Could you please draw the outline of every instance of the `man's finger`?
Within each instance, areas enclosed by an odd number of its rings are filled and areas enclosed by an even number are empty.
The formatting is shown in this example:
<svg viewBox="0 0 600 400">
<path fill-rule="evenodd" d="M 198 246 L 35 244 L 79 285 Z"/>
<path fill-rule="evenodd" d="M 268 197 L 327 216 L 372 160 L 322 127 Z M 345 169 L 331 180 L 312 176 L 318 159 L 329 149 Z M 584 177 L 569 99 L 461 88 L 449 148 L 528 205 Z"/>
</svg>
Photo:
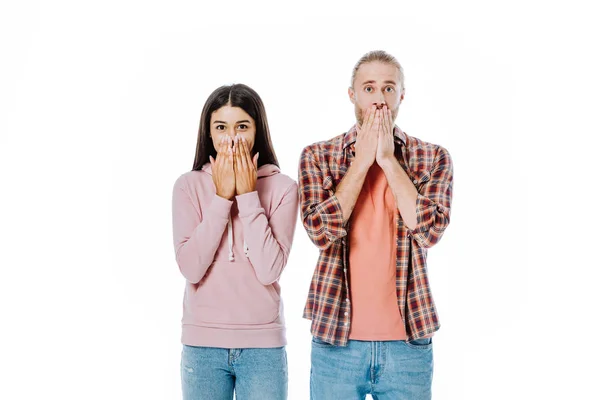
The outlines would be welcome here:
<svg viewBox="0 0 600 400">
<path fill-rule="evenodd" d="M 389 118 L 389 114 L 387 106 L 384 106 L 383 110 L 382 108 L 382 112 L 383 132 L 387 135 L 390 131 Z"/>
<path fill-rule="evenodd" d="M 371 113 L 371 107 L 367 107 L 363 112 L 363 125 L 365 125 L 368 121 L 370 117 Z"/>
<path fill-rule="evenodd" d="M 365 130 L 368 131 L 370 130 L 373 124 L 376 114 L 376 110 L 374 105 L 370 106 L 369 115 L 365 125 Z"/>
<path fill-rule="evenodd" d="M 380 129 L 381 121 L 381 112 L 380 110 L 376 110 L 373 124 L 377 131 Z"/>
</svg>

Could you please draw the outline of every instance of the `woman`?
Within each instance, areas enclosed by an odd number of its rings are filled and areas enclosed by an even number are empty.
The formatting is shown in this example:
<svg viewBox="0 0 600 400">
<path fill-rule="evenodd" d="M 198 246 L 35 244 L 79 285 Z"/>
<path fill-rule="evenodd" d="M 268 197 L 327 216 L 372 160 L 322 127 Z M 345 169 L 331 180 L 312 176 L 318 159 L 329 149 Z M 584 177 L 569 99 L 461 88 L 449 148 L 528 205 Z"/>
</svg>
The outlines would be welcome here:
<svg viewBox="0 0 600 400">
<path fill-rule="evenodd" d="M 287 366 L 285 329 L 278 279 L 286 264 L 294 233 L 298 206 L 297 183 L 280 172 L 271 141 L 264 105 L 257 93 L 246 85 L 236 84 L 218 88 L 209 97 L 202 111 L 193 170 L 180 176 L 174 185 L 173 200 L 173 228 L 176 259 L 186 283 L 183 305 L 181 374 L 184 399 L 232 399 L 235 390 L 237 400 L 256 399 L 287 399 Z"/>
</svg>

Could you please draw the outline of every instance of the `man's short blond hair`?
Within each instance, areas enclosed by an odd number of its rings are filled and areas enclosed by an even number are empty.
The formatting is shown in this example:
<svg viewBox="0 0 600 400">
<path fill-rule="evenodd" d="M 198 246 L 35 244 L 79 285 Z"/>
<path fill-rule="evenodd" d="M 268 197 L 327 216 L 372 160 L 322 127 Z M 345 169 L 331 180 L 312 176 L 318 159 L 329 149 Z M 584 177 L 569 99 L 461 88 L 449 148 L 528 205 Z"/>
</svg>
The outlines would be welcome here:
<svg viewBox="0 0 600 400">
<path fill-rule="evenodd" d="M 396 58 L 392 55 L 382 50 L 375 50 L 367 53 L 362 56 L 358 61 L 354 67 L 352 72 L 351 83 L 351 87 L 353 87 L 356 74 L 360 66 L 363 64 L 376 61 L 384 63 L 390 64 L 398 68 L 399 72 L 399 81 L 401 90 L 404 90 L 404 73 L 402 67 Z"/>
</svg>

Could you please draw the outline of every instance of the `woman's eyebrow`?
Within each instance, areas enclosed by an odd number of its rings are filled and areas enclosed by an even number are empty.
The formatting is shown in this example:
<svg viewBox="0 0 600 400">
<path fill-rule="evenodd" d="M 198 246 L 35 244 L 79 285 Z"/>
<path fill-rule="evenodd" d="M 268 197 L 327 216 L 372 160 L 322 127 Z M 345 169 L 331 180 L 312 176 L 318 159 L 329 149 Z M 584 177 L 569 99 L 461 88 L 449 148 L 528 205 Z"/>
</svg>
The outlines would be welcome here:
<svg viewBox="0 0 600 400">
<path fill-rule="evenodd" d="M 213 124 L 217 123 L 226 124 L 228 123 L 224 121 L 222 121 L 217 120 L 213 122 Z M 248 120 L 239 120 L 241 121 L 237 121 L 236 123 L 240 123 L 244 122 L 246 123 L 250 123 L 250 121 Z"/>
</svg>

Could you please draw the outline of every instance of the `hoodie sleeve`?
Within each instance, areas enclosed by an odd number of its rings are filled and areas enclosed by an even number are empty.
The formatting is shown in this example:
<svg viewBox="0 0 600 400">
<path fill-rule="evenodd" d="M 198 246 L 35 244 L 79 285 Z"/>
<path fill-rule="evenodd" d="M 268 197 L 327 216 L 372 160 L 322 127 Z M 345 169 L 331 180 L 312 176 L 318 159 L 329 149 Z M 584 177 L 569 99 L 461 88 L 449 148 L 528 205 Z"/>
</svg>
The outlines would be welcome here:
<svg viewBox="0 0 600 400">
<path fill-rule="evenodd" d="M 215 194 L 203 214 L 201 209 L 195 206 L 190 197 L 188 186 L 183 175 L 174 184 L 172 205 L 173 225 L 173 236 L 176 259 L 180 270 L 184 277 L 192 283 L 198 283 L 202 278 L 213 261 L 217 250 L 228 222 L 232 201 L 222 198 Z"/>
<path fill-rule="evenodd" d="M 244 237 L 248 247 L 248 256 L 253 266 L 258 279 L 263 285 L 269 285 L 278 280 L 286 264 L 293 240 L 298 210 L 297 184 L 293 182 L 287 189 L 280 203 L 267 219 L 264 208 L 261 206 L 260 199 L 256 191 L 237 196 L 236 198 L 243 227 Z"/>
</svg>

